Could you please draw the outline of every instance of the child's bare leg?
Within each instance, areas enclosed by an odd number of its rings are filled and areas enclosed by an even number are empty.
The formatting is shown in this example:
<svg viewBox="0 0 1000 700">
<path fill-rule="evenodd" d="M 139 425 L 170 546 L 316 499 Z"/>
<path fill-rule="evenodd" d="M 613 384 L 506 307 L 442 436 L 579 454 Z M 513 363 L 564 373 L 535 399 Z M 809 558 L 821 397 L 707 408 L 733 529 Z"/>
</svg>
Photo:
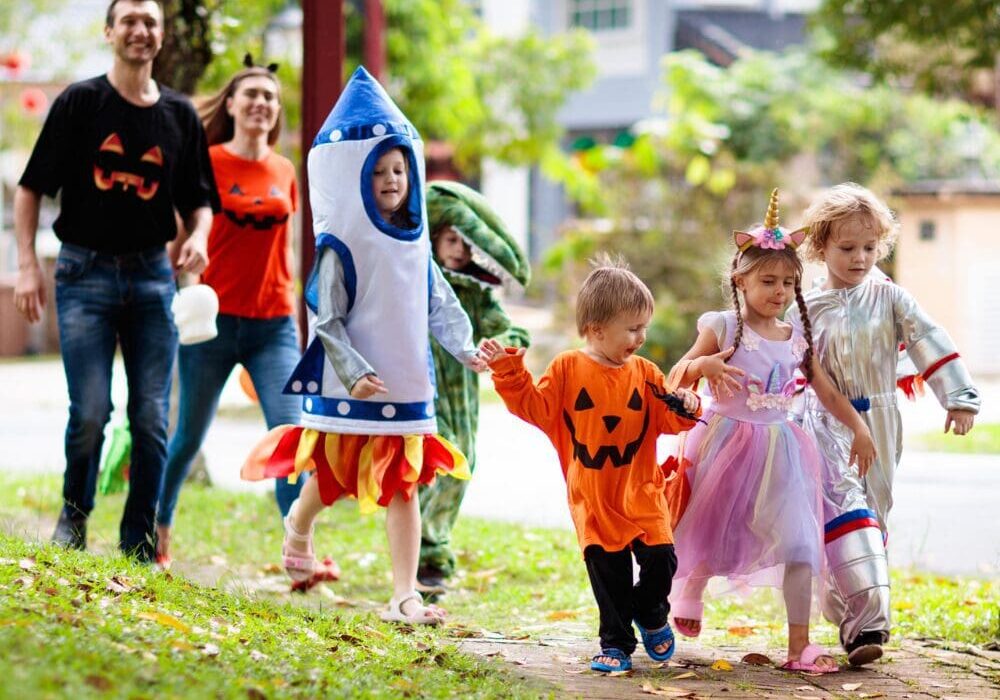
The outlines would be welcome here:
<svg viewBox="0 0 1000 700">
<path fill-rule="evenodd" d="M 698 566 L 687 579 L 678 600 L 691 601 L 701 601 L 710 577 L 706 575 L 708 571 L 702 566 Z M 675 622 L 682 627 L 685 634 L 696 636 L 700 634 L 702 624 L 701 619 L 674 616 Z"/>
<path fill-rule="evenodd" d="M 783 588 L 788 624 L 788 660 L 798 660 L 804 650 L 809 644 L 809 618 L 810 614 L 812 574 L 810 566 L 805 563 L 791 563 L 785 565 Z M 837 662 L 832 656 L 825 654 L 817 657 L 814 663 L 819 667 L 831 669 L 837 667 Z"/>
<path fill-rule="evenodd" d="M 415 491 L 413 496 L 408 502 L 400 492 L 391 500 L 387 509 L 386 527 L 392 567 L 394 598 L 399 599 L 413 592 L 415 587 L 419 555 L 421 525 L 418 495 Z M 403 603 L 401 611 L 406 615 L 412 615 L 418 612 L 421 606 L 415 598 Z"/>
<path fill-rule="evenodd" d="M 322 502 L 319 491 L 319 478 L 309 478 L 303 486 L 297 499 L 290 508 L 288 515 L 290 521 L 295 530 L 299 532 L 307 532 L 311 528 L 316 517 L 326 506 Z"/>
</svg>

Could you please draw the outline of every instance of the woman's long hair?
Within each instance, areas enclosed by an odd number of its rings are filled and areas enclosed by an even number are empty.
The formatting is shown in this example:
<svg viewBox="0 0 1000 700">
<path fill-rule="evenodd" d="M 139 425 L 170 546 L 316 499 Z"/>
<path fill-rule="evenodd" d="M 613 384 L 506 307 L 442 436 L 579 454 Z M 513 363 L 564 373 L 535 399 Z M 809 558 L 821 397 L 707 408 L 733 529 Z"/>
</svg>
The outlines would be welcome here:
<svg viewBox="0 0 1000 700">
<path fill-rule="evenodd" d="M 230 141 L 234 136 L 235 127 L 233 118 L 226 109 L 226 99 L 234 96 L 241 81 L 249 77 L 264 76 L 270 79 L 275 85 L 279 106 L 281 105 L 281 96 L 280 85 L 273 71 L 266 67 L 252 66 L 238 71 L 219 92 L 212 96 L 196 101 L 196 107 L 205 129 L 208 145 L 213 145 Z M 268 134 L 267 143 L 272 146 L 277 142 L 282 126 L 282 110 L 279 110 L 275 125 Z"/>
</svg>

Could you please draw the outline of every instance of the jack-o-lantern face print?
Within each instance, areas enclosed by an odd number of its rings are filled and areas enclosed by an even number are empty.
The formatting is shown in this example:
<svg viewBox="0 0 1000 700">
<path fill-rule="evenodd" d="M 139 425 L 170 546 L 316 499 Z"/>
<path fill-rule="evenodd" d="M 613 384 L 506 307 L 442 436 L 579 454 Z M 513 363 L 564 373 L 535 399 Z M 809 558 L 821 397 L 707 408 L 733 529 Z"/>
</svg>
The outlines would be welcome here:
<svg viewBox="0 0 1000 700">
<path fill-rule="evenodd" d="M 144 201 L 148 201 L 155 196 L 160 184 L 164 160 L 162 151 L 159 146 L 148 147 L 136 160 L 135 154 L 128 154 L 118 133 L 111 133 L 101 144 L 94 164 L 93 175 L 96 187 L 101 191 L 112 191 L 116 186 L 123 192 L 131 192 Z"/>
<path fill-rule="evenodd" d="M 595 421 L 596 406 L 586 387 L 581 387 L 577 393 L 572 412 L 564 409 L 563 416 L 574 446 L 574 456 L 585 468 L 602 469 L 608 460 L 616 468 L 630 465 L 645 438 L 650 419 L 649 409 L 638 388 L 632 388 L 616 414 L 600 415 L 600 421 Z M 604 408 L 611 409 L 610 404 Z"/>
<path fill-rule="evenodd" d="M 222 210 L 226 217 L 235 225 L 244 228 L 249 228 L 261 231 L 267 231 L 283 224 L 288 220 L 289 216 L 281 191 L 272 183 L 263 197 L 244 190 L 239 183 L 234 183 L 224 200 Z M 236 207 L 245 212 L 237 211 Z"/>
</svg>

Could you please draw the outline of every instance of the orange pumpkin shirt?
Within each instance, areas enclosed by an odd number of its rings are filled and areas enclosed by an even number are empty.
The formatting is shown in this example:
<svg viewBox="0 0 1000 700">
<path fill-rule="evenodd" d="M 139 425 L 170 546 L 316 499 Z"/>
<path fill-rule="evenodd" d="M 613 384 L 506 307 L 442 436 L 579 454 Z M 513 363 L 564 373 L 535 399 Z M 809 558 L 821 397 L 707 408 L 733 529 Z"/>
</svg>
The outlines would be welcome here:
<svg viewBox="0 0 1000 700">
<path fill-rule="evenodd" d="M 695 423 L 670 411 L 663 402 L 653 396 L 650 385 L 663 392 L 666 383 L 663 373 L 650 361 L 633 355 L 620 369 L 600 364 L 579 350 L 558 354 L 536 385 L 523 364 L 523 357 L 508 355 L 491 363 L 495 388 L 513 414 L 542 429 L 556 448 L 566 482 L 569 505 L 581 549 L 597 544 L 607 551 L 623 551 L 636 537 L 648 545 L 673 543 L 669 509 L 664 491 L 665 477 L 656 460 L 656 439 L 660 433 L 676 433 L 690 429 Z"/>
</svg>

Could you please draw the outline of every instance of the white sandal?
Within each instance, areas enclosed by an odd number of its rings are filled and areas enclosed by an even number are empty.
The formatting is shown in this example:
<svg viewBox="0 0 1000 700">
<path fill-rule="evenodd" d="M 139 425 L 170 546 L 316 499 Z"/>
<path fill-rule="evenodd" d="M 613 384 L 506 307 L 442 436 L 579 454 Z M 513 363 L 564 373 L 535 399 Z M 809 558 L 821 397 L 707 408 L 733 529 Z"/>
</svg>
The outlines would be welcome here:
<svg viewBox="0 0 1000 700">
<path fill-rule="evenodd" d="M 380 618 L 387 622 L 400 622 L 412 624 L 437 625 L 442 623 L 446 614 L 444 610 L 436 606 L 423 606 L 423 597 L 414 590 L 399 597 L 392 597 L 389 602 L 388 608 L 380 613 Z M 404 604 L 414 599 L 419 606 L 413 614 L 407 615 L 402 609 Z"/>
</svg>

